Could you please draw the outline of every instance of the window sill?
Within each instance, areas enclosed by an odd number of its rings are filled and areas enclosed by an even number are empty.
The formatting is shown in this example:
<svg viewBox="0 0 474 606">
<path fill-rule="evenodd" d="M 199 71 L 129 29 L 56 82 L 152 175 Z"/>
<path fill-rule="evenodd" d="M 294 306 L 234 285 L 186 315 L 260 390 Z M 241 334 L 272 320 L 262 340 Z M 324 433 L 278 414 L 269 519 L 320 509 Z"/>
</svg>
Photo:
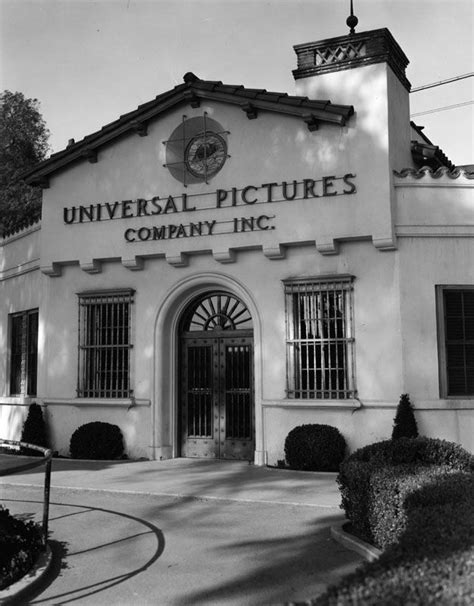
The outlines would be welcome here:
<svg viewBox="0 0 474 606">
<path fill-rule="evenodd" d="M 300 408 L 323 409 L 343 409 L 355 411 L 363 407 L 358 400 L 351 399 L 343 400 L 335 400 L 329 399 L 325 400 L 321 399 L 284 399 L 279 401 L 262 401 L 262 407 L 272 408 Z"/>
<path fill-rule="evenodd" d="M 36 396 L 18 395 L 14 396 L 6 396 L 0 397 L 0 405 L 23 406 L 27 406 L 39 400 Z"/>
<path fill-rule="evenodd" d="M 140 406 L 146 407 L 151 405 L 151 401 L 149 399 L 129 398 L 43 398 L 42 401 L 44 405 L 64 405 L 84 407 L 89 406 L 97 407 L 101 406 L 110 407 L 123 407 L 132 408 Z"/>
</svg>

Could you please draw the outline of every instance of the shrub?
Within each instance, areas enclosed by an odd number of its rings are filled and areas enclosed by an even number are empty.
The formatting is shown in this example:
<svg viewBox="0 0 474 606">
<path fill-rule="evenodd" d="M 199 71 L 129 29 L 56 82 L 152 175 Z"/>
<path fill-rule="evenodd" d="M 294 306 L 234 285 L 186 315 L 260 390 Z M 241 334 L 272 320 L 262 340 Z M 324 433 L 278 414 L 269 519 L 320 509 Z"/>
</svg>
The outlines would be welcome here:
<svg viewBox="0 0 474 606">
<path fill-rule="evenodd" d="M 334 427 L 328 425 L 314 424 L 307 424 L 296 427 L 290 431 L 286 439 L 284 448 L 286 460 L 289 466 L 294 469 L 313 471 L 337 471 L 344 457 L 346 446 L 345 440 L 338 430 Z"/>
<path fill-rule="evenodd" d="M 402 394 L 397 408 L 392 435 L 392 439 L 396 440 L 403 437 L 414 438 L 418 436 L 418 429 L 412 405 L 409 398 L 408 394 Z"/>
<path fill-rule="evenodd" d="M 41 406 L 33 402 L 29 407 L 28 414 L 23 426 L 21 437 L 21 442 L 26 442 L 31 444 L 48 448 L 48 443 L 46 425 L 44 420 Z M 42 456 L 42 452 L 27 448 L 22 448 L 21 453 L 31 456 Z"/>
<path fill-rule="evenodd" d="M 397 542 L 388 547 L 375 562 L 365 563 L 354 573 L 345 578 L 336 586 L 329 588 L 327 592 L 310 603 L 315 606 L 347 606 L 355 604 L 373 605 L 384 604 L 421 604 L 429 606 L 450 605 L 465 606 L 472 604 L 473 594 L 472 580 L 474 573 L 474 476 L 466 473 L 452 473 L 412 492 L 405 502 L 410 507 L 406 527 Z"/>
<path fill-rule="evenodd" d="M 34 563 L 37 556 L 43 548 L 41 535 L 38 526 L 32 522 L 23 522 L 11 516 L 9 510 L 0 505 L 0 590 L 7 587 L 27 573 Z"/>
<path fill-rule="evenodd" d="M 344 464 L 353 461 L 369 462 L 379 465 L 387 465 L 411 463 L 419 463 L 437 465 L 446 465 L 453 469 L 461 471 L 474 471 L 474 456 L 457 444 L 448 441 L 432 438 L 418 437 L 413 439 L 403 438 L 396 440 L 387 440 L 368 445 L 357 450 L 348 457 Z"/>
<path fill-rule="evenodd" d="M 383 547 L 395 541 L 405 527 L 407 518 L 406 508 L 413 498 L 412 493 L 421 494 L 428 494 L 427 490 L 432 484 L 439 491 L 439 484 L 447 481 L 446 476 L 455 472 L 470 472 L 474 467 L 474 457 L 457 444 L 429 438 L 401 439 L 394 441 L 385 441 L 362 448 L 352 454 L 342 463 L 337 480 L 342 496 L 341 506 L 345 511 L 347 519 L 351 521 L 355 531 L 361 534 L 370 542 Z M 420 493 L 422 487 L 426 492 Z"/>
<path fill-rule="evenodd" d="M 96 421 L 85 424 L 76 429 L 71 438 L 70 443 L 70 454 L 72 458 L 91 459 L 103 460 L 107 459 L 111 460 L 121 458 L 124 453 L 123 437 L 119 427 L 110 423 Z"/>
</svg>

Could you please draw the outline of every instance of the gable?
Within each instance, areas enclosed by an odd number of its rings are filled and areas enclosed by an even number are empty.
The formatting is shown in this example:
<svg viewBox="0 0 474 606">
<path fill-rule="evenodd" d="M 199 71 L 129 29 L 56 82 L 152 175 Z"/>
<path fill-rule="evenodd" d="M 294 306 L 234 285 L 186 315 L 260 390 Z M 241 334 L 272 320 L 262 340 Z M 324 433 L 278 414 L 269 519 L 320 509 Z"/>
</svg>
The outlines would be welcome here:
<svg viewBox="0 0 474 606">
<path fill-rule="evenodd" d="M 299 96 L 291 96 L 285 93 L 269 92 L 264 89 L 250 89 L 243 86 L 221 84 L 222 82 L 201 80 L 191 73 L 184 75 L 184 83 L 158 96 L 153 100 L 142 105 L 80 141 L 71 143 L 66 149 L 55 154 L 24 175 L 25 181 L 31 185 L 39 185 L 45 188 L 49 186 L 49 177 L 73 163 L 84 161 L 95 163 L 99 160 L 99 155 L 102 149 L 125 135 L 135 134 L 141 137 L 146 137 L 151 123 L 171 110 L 184 105 L 198 109 L 204 101 L 224 103 L 239 108 L 249 120 L 257 119 L 262 112 L 269 112 L 299 118 L 311 132 L 318 129 L 321 124 L 330 124 L 344 126 L 354 112 L 353 106 L 331 104 L 331 101 L 318 101 Z"/>
</svg>

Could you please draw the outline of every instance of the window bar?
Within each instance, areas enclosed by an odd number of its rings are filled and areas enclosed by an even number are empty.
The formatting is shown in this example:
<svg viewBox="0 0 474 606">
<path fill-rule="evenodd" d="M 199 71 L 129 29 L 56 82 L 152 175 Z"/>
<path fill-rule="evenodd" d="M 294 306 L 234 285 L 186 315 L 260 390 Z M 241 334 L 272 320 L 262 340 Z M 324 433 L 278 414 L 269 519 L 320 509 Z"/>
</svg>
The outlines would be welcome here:
<svg viewBox="0 0 474 606">
<path fill-rule="evenodd" d="M 112 305 L 114 316 L 111 328 L 110 326 L 112 351 L 112 360 L 111 367 L 112 371 L 111 378 L 111 388 L 113 393 L 113 397 L 122 397 L 124 393 L 124 372 L 125 368 L 124 363 L 124 320 L 124 301 L 118 300 Z"/>
<path fill-rule="evenodd" d="M 92 329 L 92 320 L 90 307 L 84 302 L 82 306 L 83 314 L 83 318 L 85 318 L 85 322 L 82 334 L 82 358 L 84 366 L 84 377 L 81 377 L 82 381 L 81 392 L 81 396 L 89 396 L 88 390 L 90 385 L 90 381 L 89 374 L 90 376 L 91 363 L 89 359 L 89 350 L 86 349 L 91 341 L 90 333 Z"/>
<path fill-rule="evenodd" d="M 329 369 L 330 391 L 330 398 L 339 398 L 338 379 L 337 375 L 338 371 L 338 365 L 337 358 L 339 343 L 337 329 L 340 286 L 335 283 L 335 289 L 330 295 L 328 289 L 328 297 L 330 300 L 330 318 L 328 323 L 329 325 L 329 341 L 328 345 L 329 353 Z"/>
</svg>

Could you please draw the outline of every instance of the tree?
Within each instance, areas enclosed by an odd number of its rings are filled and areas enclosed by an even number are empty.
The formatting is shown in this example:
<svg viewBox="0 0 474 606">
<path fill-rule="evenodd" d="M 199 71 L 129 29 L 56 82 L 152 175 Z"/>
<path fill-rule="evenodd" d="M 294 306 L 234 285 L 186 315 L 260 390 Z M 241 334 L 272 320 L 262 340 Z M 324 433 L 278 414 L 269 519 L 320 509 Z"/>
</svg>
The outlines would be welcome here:
<svg viewBox="0 0 474 606">
<path fill-rule="evenodd" d="M 392 439 L 398 439 L 404 437 L 413 438 L 418 436 L 418 430 L 412 405 L 408 394 L 402 394 L 397 408 L 392 435 Z"/>
<path fill-rule="evenodd" d="M 44 120 L 39 110 L 39 103 L 37 99 L 26 99 L 22 93 L 5 90 L 0 95 L 0 233 L 31 223 L 40 218 L 41 214 L 41 188 L 28 186 L 22 179 L 23 173 L 45 158 L 49 148 L 48 141 L 49 133 Z"/>
<path fill-rule="evenodd" d="M 21 437 L 21 441 L 38 446 L 48 448 L 47 428 L 44 420 L 41 406 L 36 403 L 30 404 L 27 417 L 24 423 Z M 28 448 L 24 448 L 21 453 L 33 456 L 41 456 L 41 452 Z"/>
</svg>

